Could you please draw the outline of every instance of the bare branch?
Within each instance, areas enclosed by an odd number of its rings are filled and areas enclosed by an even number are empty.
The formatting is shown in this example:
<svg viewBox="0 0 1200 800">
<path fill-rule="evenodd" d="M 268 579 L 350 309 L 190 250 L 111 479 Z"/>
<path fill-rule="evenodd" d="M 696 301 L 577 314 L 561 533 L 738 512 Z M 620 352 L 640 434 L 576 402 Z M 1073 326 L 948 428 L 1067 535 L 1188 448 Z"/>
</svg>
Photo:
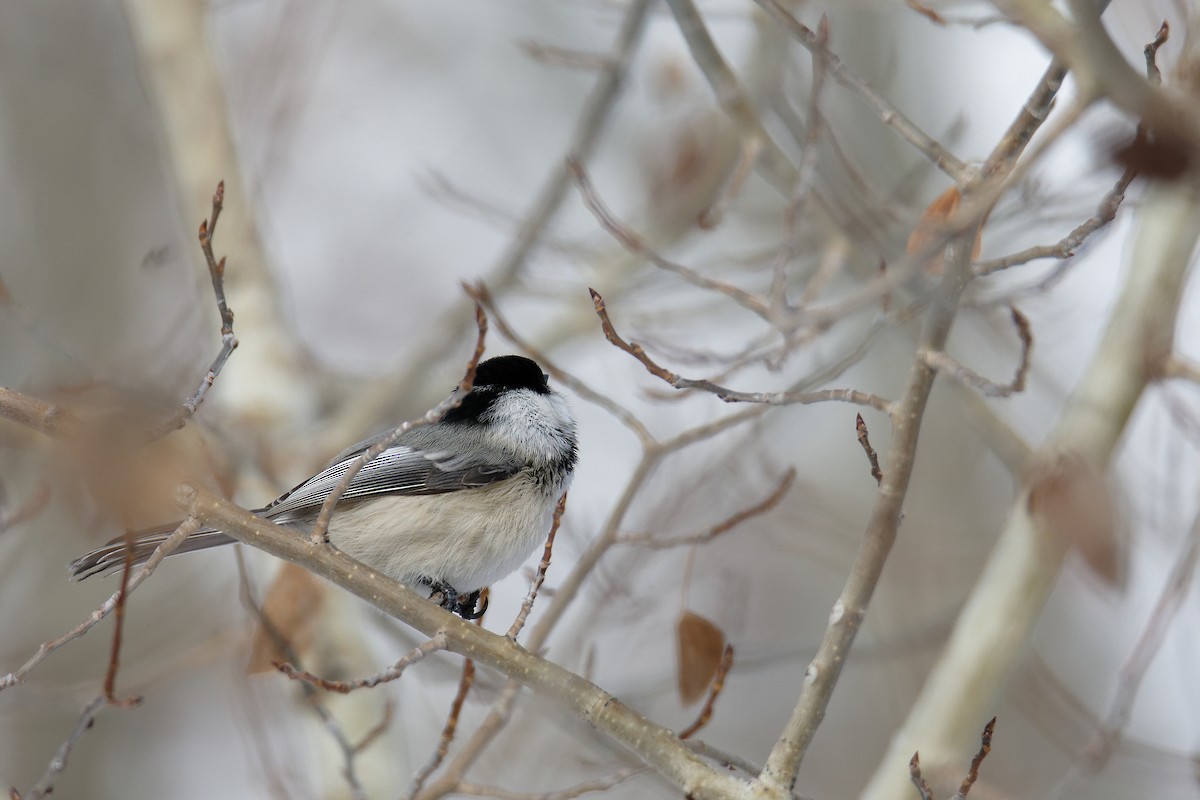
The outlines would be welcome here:
<svg viewBox="0 0 1200 800">
<path fill-rule="evenodd" d="M 526 622 L 545 578 L 550 563 L 554 541 L 566 506 L 567 493 L 564 493 L 557 502 L 554 512 L 551 527 L 545 543 L 542 557 L 540 561 L 529 589 L 517 616 L 505 636 L 515 641 Z"/>
<path fill-rule="evenodd" d="M 725 402 L 741 402 L 774 405 L 808 404 L 836 401 L 866 406 L 891 414 L 894 404 L 880 397 L 851 389 L 832 389 L 809 392 L 770 392 L 752 393 L 736 391 L 704 379 L 693 379 L 685 378 L 661 366 L 648 356 L 640 345 L 628 342 L 617 333 L 609 318 L 603 297 L 593 289 L 589 289 L 594 305 L 605 335 L 610 343 L 637 359 L 653 375 L 679 390 L 695 389 L 712 393 Z"/>
<path fill-rule="evenodd" d="M 1010 314 L 1021 343 L 1021 355 L 1014 377 L 1010 383 L 1001 385 L 987 379 L 957 361 L 944 352 L 938 351 L 925 351 L 922 356 L 930 367 L 975 389 L 990 397 L 1007 397 L 1024 390 L 1027 374 L 1030 367 L 1030 355 L 1033 343 L 1032 332 L 1027 318 L 1014 306 L 1010 306 Z"/>
<path fill-rule="evenodd" d="M 630 410 L 619 404 L 607 395 L 597 391 L 562 369 L 546 354 L 535 347 L 526 339 L 518 334 L 500 312 L 493 297 L 485 284 L 479 283 L 465 285 L 468 295 L 483 306 L 493 321 L 499 333 L 531 357 L 556 380 L 584 399 L 602 408 L 632 431 L 645 446 L 656 440 L 643 423 L 635 417 Z"/>
<path fill-rule="evenodd" d="M 522 685 L 511 678 L 504 686 L 498 699 L 484 720 L 448 767 L 440 779 L 422 791 L 420 786 L 416 786 L 406 797 L 422 800 L 435 800 L 457 790 L 466 772 L 479 758 L 488 744 L 494 741 L 496 735 L 509 720 L 514 702 Z"/>
<path fill-rule="evenodd" d="M 856 414 L 856 432 L 857 438 L 867 457 L 871 468 L 871 475 L 876 480 L 877 485 L 881 485 L 883 480 L 883 474 L 880 467 L 877 453 L 869 441 L 869 433 L 864 419 L 860 414 Z"/>
<path fill-rule="evenodd" d="M 647 23 L 652 0 L 631 0 L 611 49 L 611 66 L 602 72 L 585 100 L 566 150 L 566 157 L 586 162 L 594 152 L 624 85 L 633 56 Z M 501 295 L 515 285 L 530 256 L 542 241 L 551 222 L 558 212 L 572 185 L 571 173 L 564 158 L 545 180 L 517 233 L 498 262 L 488 274 L 486 280 L 493 291 Z M 419 354 L 413 358 L 408 368 L 362 397 L 346 415 L 353 431 L 335 431 L 337 446 L 392 407 L 399 388 L 409 385 L 434 365 L 445 363 L 451 346 L 465 336 L 467 329 L 457 308 L 430 326 L 433 332 Z"/>
<path fill-rule="evenodd" d="M 765 177 L 780 191 L 790 192 L 796 180 L 797 169 L 764 126 L 760 114 L 746 93 L 736 75 L 719 51 L 693 0 L 666 0 L 687 45 L 692 59 L 708 81 L 714 93 L 717 104 L 736 126 L 742 141 L 752 140 L 761 150 L 757 163 Z"/>
<path fill-rule="evenodd" d="M 142 698 L 136 695 L 125 699 L 118 699 L 115 695 L 115 686 L 119 663 L 119 659 L 124 629 L 126 603 L 129 589 L 129 580 L 133 565 L 134 548 L 133 543 L 133 530 L 126 531 L 125 558 L 120 585 L 115 606 L 115 620 L 109 662 L 103 685 L 103 697 L 107 704 L 125 707 L 139 704 Z"/>
<path fill-rule="evenodd" d="M 714 711 L 715 704 L 723 689 L 726 677 L 733 664 L 734 658 L 734 648 L 727 643 L 710 684 L 708 695 L 700 713 L 691 725 L 678 734 L 681 740 L 688 739 L 701 730 L 709 723 Z"/>
<path fill-rule="evenodd" d="M 1063 260 L 1070 258 L 1095 234 L 1114 220 L 1123 201 L 1127 190 L 1137 173 L 1133 170 L 1126 170 L 1114 186 L 1102 199 L 1095 214 L 1070 231 L 1067 236 L 1053 244 L 1036 246 L 999 258 L 976 262 L 974 269 L 976 276 L 983 276 L 1041 259 L 1049 258 Z"/>
<path fill-rule="evenodd" d="M 225 185 L 223 180 L 218 183 L 212 198 L 212 209 L 209 217 L 200 223 L 198 238 L 208 267 L 221 324 L 222 346 L 193 395 L 187 399 L 171 417 L 149 431 L 150 439 L 156 439 L 181 428 L 193 417 L 231 354 L 239 345 L 233 329 L 233 314 L 227 303 L 224 290 L 225 258 L 217 260 L 212 249 L 212 240 L 215 235 L 218 219 L 223 208 Z"/>
<path fill-rule="evenodd" d="M 922 800 L 934 800 L 932 789 L 921 773 L 919 753 L 915 752 L 909 762 L 910 778 L 913 784 L 916 788 Z"/>
<path fill-rule="evenodd" d="M 614 65 L 613 56 L 609 54 L 582 51 L 548 44 L 531 39 L 525 39 L 516 43 L 523 53 L 546 66 L 588 71 L 606 69 L 611 69 Z"/>
<path fill-rule="evenodd" d="M 7 388 L 0 387 L 0 416 L 52 437 L 61 438 L 77 433 L 79 422 L 75 415 L 65 408 Z"/>
<path fill-rule="evenodd" d="M 1143 630 L 1118 674 L 1117 690 L 1103 723 L 1095 733 L 1085 750 L 1081 766 L 1086 774 L 1098 773 L 1109 760 L 1131 715 L 1134 701 L 1151 663 L 1160 650 L 1170 626 L 1182 608 L 1192 583 L 1200 557 L 1200 513 L 1195 518 Z"/>
<path fill-rule="evenodd" d="M 1169 357 L 1163 365 L 1162 378 L 1168 378 L 1181 379 L 1200 384 L 1200 365 L 1193 361 L 1178 354 Z"/>
<path fill-rule="evenodd" d="M 953 800 L 965 800 L 970 790 L 978 778 L 978 770 L 985 758 L 989 754 L 996 721 L 995 716 L 986 724 L 982 734 L 980 748 L 972 760 L 967 774 L 961 784 L 959 789 L 954 796 Z"/>
<path fill-rule="evenodd" d="M 892 742 L 864 796 L 867 800 L 895 796 L 898 788 L 889 766 L 919 745 L 949 752 L 972 725 L 994 702 L 1030 637 L 1063 562 L 1068 542 L 1054 531 L 1039 529 L 1028 513 L 1027 489 L 1018 498 L 985 568 L 960 613 L 952 633 L 903 726 L 893 736 Z M 1200 232 L 1200 206 L 1190 190 L 1152 183 L 1139 210 L 1133 252 L 1137 253 L 1137 268 L 1128 270 L 1106 330 L 1059 423 L 1035 456 L 1047 459 L 1064 452 L 1080 453 L 1096 471 L 1104 471 L 1148 382 L 1172 350 L 1180 294 Z"/>
<path fill-rule="evenodd" d="M 756 0 L 759 6 L 791 33 L 802 46 L 824 59 L 830 75 L 836 82 L 854 92 L 875 111 L 883 122 L 893 128 L 907 141 L 956 182 L 961 183 L 969 177 L 967 166 L 935 140 L 923 131 L 864 81 L 850 72 L 836 55 L 829 51 L 821 37 L 801 22 L 778 0 Z"/>
<path fill-rule="evenodd" d="M 445 758 L 456 734 L 459 718 L 467 696 L 474 682 L 475 672 L 474 662 L 470 659 L 465 659 L 458 689 L 440 737 L 438 746 L 431 758 L 416 774 L 407 796 L 416 797 L 429 777 L 440 765 Z"/>
<path fill-rule="evenodd" d="M 130 579 L 125 587 L 114 594 L 77 626 L 56 639 L 43 643 L 34 654 L 18 669 L 0 678 L 0 690 L 21 683 L 46 657 L 66 644 L 83 636 L 115 609 L 122 595 L 127 597 L 154 571 L 164 558 L 180 546 L 185 538 L 200 528 L 200 522 L 190 514 L 170 536 L 159 545 L 152 555 Z"/>
<path fill-rule="evenodd" d="M 352 748 L 354 755 L 363 752 L 382 737 L 390 726 L 394 718 L 395 707 L 391 698 L 386 698 L 382 715 L 378 723 L 361 738 Z"/>
<path fill-rule="evenodd" d="M 6 511 L 0 518 L 0 535 L 17 526 L 35 518 L 47 507 L 51 494 L 50 486 L 44 482 L 39 484 L 21 506 Z"/>
<path fill-rule="evenodd" d="M 495 787 L 484 786 L 463 781 L 458 785 L 457 792 L 472 796 L 496 798 L 500 800 L 572 800 L 587 793 L 608 791 L 631 777 L 645 771 L 645 767 L 629 767 L 621 770 L 607 777 L 584 782 L 560 791 L 544 793 L 522 793 L 509 791 Z"/>
<path fill-rule="evenodd" d="M 322 689 L 343 694 L 362 688 L 371 688 L 400 678 L 408 667 L 435 652 L 447 649 L 448 641 L 444 631 L 439 630 L 432 637 L 403 656 L 389 668 L 369 677 L 349 681 L 331 680 L 323 678 L 284 662 L 272 662 L 277 669 L 291 679 L 305 682 Z"/>
<path fill-rule="evenodd" d="M 16 795 L 17 800 L 41 800 L 53 792 L 55 779 L 66 769 L 72 750 L 86 732 L 91 728 L 96 716 L 107 704 L 103 695 L 92 700 L 84 709 L 70 735 L 61 744 L 42 777 L 24 796 Z"/>
<path fill-rule="evenodd" d="M 779 504 L 794 482 L 797 470 L 793 467 L 787 470 L 777 485 L 762 501 L 739 511 L 722 521 L 698 533 L 686 536 L 661 539 L 650 533 L 624 535 L 619 538 L 618 543 L 641 545 L 651 549 L 664 549 L 684 545 L 694 545 L 706 543 L 731 530 L 751 518 L 764 514 Z"/>
<path fill-rule="evenodd" d="M 890 467 L 879 487 L 863 541 L 847 580 L 830 616 L 830 624 L 807 671 L 799 699 L 758 780 L 783 792 L 791 792 L 804 754 L 821 720 L 895 539 L 915 459 L 916 446 L 926 406 L 936 373 L 919 357 L 913 363 L 908 382 L 892 417 L 893 429 L 887 460 Z M 971 277 L 969 267 L 975 232 L 973 225 L 951 242 L 946 251 L 944 273 L 927 314 L 917 347 L 926 350 L 942 350 L 949 336 L 961 296 Z"/>
<path fill-rule="evenodd" d="M 1144 55 L 1146 64 L 1147 78 L 1154 84 L 1161 84 L 1161 73 L 1156 62 L 1157 52 L 1168 41 L 1170 29 L 1168 22 L 1164 18 L 1153 40 L 1144 47 Z"/>
<path fill-rule="evenodd" d="M 583 164 L 573 159 L 569 164 L 586 205 L 601 225 L 631 253 L 645 256 L 657 267 L 680 277 L 697 287 L 723 294 L 764 319 L 770 319 L 770 311 L 766 303 L 757 296 L 729 283 L 708 278 L 691 268 L 664 258 L 656 252 L 635 232 L 615 217 L 600 199 Z"/>
<path fill-rule="evenodd" d="M 368 800 L 357 773 L 357 756 L 376 736 L 381 735 L 390 721 L 392 713 L 391 699 L 386 700 L 382 721 L 357 744 L 352 743 L 333 713 L 321 700 L 318 689 L 310 683 L 301 681 L 300 685 L 307 706 L 331 737 L 341 753 L 343 761 L 342 773 L 353 800 Z M 242 549 L 239 545 L 234 551 L 239 575 L 240 596 L 243 603 L 254 616 L 261 629 L 270 637 L 276 650 L 292 663 L 299 663 L 298 657 L 288 639 L 278 628 L 255 599 Z"/>
<path fill-rule="evenodd" d="M 341 552 L 300 537 L 227 502 L 195 489 L 195 512 L 202 521 L 251 546 L 296 563 L 346 589 L 429 636 L 444 638 L 446 648 L 504 673 L 537 691 L 539 695 L 562 705 L 601 732 L 630 749 L 669 780 L 698 799 L 740 795 L 745 784 L 714 769 L 681 745 L 672 732 L 646 719 L 603 690 L 568 671 L 529 652 L 506 637 L 492 633 L 457 618 L 398 583 Z M 564 589 L 541 623 L 550 618 L 550 611 L 563 605 Z M 541 638 L 536 629 L 531 642 Z"/>
<path fill-rule="evenodd" d="M 986 725 L 982 734 L 980 748 L 972 760 L 967 774 L 952 800 L 965 800 L 970 790 L 978 778 L 978 769 L 990 751 L 992 737 L 996 721 L 994 716 Z M 910 779 L 917 790 L 922 800 L 934 800 L 933 790 L 922 774 L 920 763 L 919 753 L 915 752 L 909 762 Z"/>
</svg>

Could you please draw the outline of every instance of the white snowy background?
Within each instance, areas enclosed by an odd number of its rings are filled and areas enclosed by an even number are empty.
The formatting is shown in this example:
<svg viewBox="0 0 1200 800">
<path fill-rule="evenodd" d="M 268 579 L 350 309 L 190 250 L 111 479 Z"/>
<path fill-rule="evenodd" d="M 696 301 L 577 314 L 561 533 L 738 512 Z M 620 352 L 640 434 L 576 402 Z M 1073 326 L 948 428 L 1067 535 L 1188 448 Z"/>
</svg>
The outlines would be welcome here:
<svg viewBox="0 0 1200 800">
<path fill-rule="evenodd" d="M 596 72 L 532 59 L 524 42 L 604 55 L 625 16 L 622 2 L 590 1 L 227 0 L 204 5 L 201 34 L 218 70 L 225 105 L 210 114 L 228 123 L 250 210 L 228 205 L 222 225 L 252 212 L 265 254 L 278 330 L 298 361 L 290 382 L 270 385 L 253 315 L 198 421 L 218 459 L 239 464 L 235 499 L 252 508 L 304 477 L 342 443 L 423 410 L 455 383 L 472 341 L 461 281 L 492 276 L 545 180 L 560 165 Z M 0 384 L 37 394 L 111 381 L 183 398 L 216 350 L 218 323 L 187 211 L 180 192 L 132 18 L 139 4 L 102 0 L 5 0 L 0 9 L 0 274 L 11 300 L 0 314 Z M 738 653 L 704 740 L 761 763 L 787 718 L 862 533 L 875 490 L 853 432 L 853 407 L 829 404 L 785 408 L 664 463 L 634 504 L 626 528 L 664 533 L 698 530 L 762 498 L 788 466 L 799 475 L 782 505 L 697 551 L 684 589 L 686 550 L 615 549 L 550 640 L 546 656 L 588 677 L 655 721 L 681 729 L 696 715 L 675 693 L 674 623 L 684 605 L 718 624 Z M 1108 586 L 1070 557 L 1026 655 L 997 708 L 997 735 L 976 792 L 982 797 L 1195 798 L 1200 792 L 1200 599 L 1190 591 L 1143 683 L 1121 745 L 1099 777 L 1065 780 L 1102 718 L 1198 511 L 1197 388 L 1175 382 L 1149 390 L 1127 432 L 1110 480 L 1126 548 L 1123 583 Z M 145 697 L 139 708 L 105 710 L 74 750 L 55 797 L 349 797 L 334 742 L 280 674 L 244 675 L 252 630 L 232 550 L 170 560 L 130 599 L 119 691 Z M 796 788 L 819 800 L 861 793 L 932 664 L 1016 496 L 1013 479 L 976 433 L 959 397 L 942 384 L 931 400 L 900 537 Z M 715 230 L 693 224 L 737 154 L 736 139 L 665 6 L 655 6 L 589 170 L 607 204 L 677 260 L 735 282 L 762 279 L 743 260 L 779 246 L 785 197 L 754 175 Z M 663 403 L 649 394 L 666 389 L 603 339 L 586 287 L 605 290 L 615 322 L 681 373 L 698 374 L 680 350 L 735 351 L 759 331 L 750 315 L 628 256 L 596 224 L 573 188 L 515 288 L 498 298 L 510 322 L 572 373 L 625 403 L 661 437 L 729 411 L 710 395 Z M 797 7 L 809 25 L 829 13 L 832 50 L 912 119 L 966 161 L 984 159 L 1050 60 L 1030 35 L 1004 24 L 940 27 L 898 2 Z M 1019 296 L 1037 339 L 1027 392 L 988 404 L 1035 446 L 1050 429 L 1095 346 L 1130 258 L 1127 234 L 1144 185 L 1135 183 L 1121 212 L 1051 288 Z M 0 674 L 18 668 L 42 643 L 75 625 L 113 591 L 114 580 L 68 583 L 62 565 L 118 531 L 97 522 L 87 505 L 56 492 L 44 515 L 0 535 Z M 0 691 L 0 787 L 34 785 L 105 676 L 112 621 L 49 657 L 24 683 Z M 1133 125 L 1102 106 L 1033 170 L 1026 200 L 1006 199 L 984 234 L 984 258 L 1055 240 L 1088 216 L 1117 177 L 1102 144 Z M 395 718 L 357 763 L 367 797 L 399 797 L 434 748 L 458 680 L 460 658 L 442 654 L 393 684 L 328 702 L 355 737 L 373 726 L 390 697 Z M 468 777 L 517 792 L 548 792 L 632 763 L 628 756 L 555 707 L 529 697 Z M 822 95 L 839 144 L 873 185 L 894 196 L 899 219 L 880 235 L 895 247 L 947 182 L 854 96 L 829 80 Z M 601 528 L 638 457 L 638 441 L 603 411 L 577 398 L 582 457 L 547 585 L 551 589 Z M 810 58 L 766 34 L 753 4 L 723 0 L 700 5 L 720 46 L 753 93 L 788 92 L 805 108 Z M 333 587 L 325 591 L 312 669 L 355 676 L 379 671 L 419 640 Z M 973 286 L 949 351 L 981 373 L 1004 380 L 1016 364 L 1017 344 L 1005 311 L 986 300 L 1037 283 L 1056 266 L 1044 261 Z M 909 369 L 915 327 L 893 328 L 833 384 L 896 396 Z M 1118 0 L 1105 18 L 1133 64 L 1166 15 L 1174 36 L 1160 59 L 1166 73 L 1187 25 L 1175 5 Z M 798 352 L 782 372 L 739 374 L 738 388 L 777 389 L 854 347 L 864 326 L 850 323 Z M 6 503 L 16 505 L 37 484 L 40 461 L 14 426 L 0 429 L 0 474 Z M 482 669 L 460 723 L 460 739 L 481 721 L 503 680 Z M 518 573 L 497 587 L 487 627 L 504 631 L 528 582 Z M 1178 350 L 1199 358 L 1196 291 L 1189 289 L 1180 313 Z M 644 774 L 609 791 L 612 797 L 678 797 L 668 783 Z M 239 253 L 218 229 L 217 251 L 227 254 L 235 315 Z M 278 564 L 247 551 L 261 596 Z M 844 178 L 819 166 L 818 190 L 845 195 Z M 889 431 L 883 414 L 863 412 L 882 453 Z M 697 160 L 690 183 L 671 177 L 687 147 Z M 246 396 L 262 399 L 261 428 L 248 422 Z M 988 16 L 988 6 L 943 7 L 948 15 Z M 387 417 L 338 416 L 357 401 Z M 948 795 L 961 773 L 933 776 Z M 493 332 L 489 354 L 514 349 Z M 391 402 L 367 404 L 385 386 Z"/>
</svg>

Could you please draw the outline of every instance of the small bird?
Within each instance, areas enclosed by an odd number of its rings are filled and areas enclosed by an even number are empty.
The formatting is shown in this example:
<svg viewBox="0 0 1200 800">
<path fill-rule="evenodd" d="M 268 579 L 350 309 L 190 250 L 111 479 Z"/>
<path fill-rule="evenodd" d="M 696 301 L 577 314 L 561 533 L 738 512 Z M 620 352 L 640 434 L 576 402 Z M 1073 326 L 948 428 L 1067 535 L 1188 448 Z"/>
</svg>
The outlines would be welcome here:
<svg viewBox="0 0 1200 800">
<path fill-rule="evenodd" d="M 576 423 L 565 400 L 548 386 L 548 375 L 531 359 L 508 354 L 478 364 L 472 390 L 436 424 L 411 429 L 358 473 L 336 505 L 328 527 L 329 541 L 348 554 L 411 588 L 428 587 L 432 596 L 441 593 L 442 606 L 471 620 L 483 614 L 476 607 L 481 590 L 517 569 L 547 536 L 557 501 L 570 485 L 577 458 Z M 323 503 L 356 457 L 387 434 L 382 434 L 349 447 L 320 472 L 254 513 L 270 521 L 304 532 L 311 528 Z M 115 571 L 125 563 L 126 539 L 121 537 L 72 561 L 67 568 L 75 580 Z M 137 532 L 133 542 L 133 562 L 143 564 L 180 523 Z M 200 550 L 236 541 L 219 530 L 207 528 L 193 532 L 173 554 Z"/>
</svg>

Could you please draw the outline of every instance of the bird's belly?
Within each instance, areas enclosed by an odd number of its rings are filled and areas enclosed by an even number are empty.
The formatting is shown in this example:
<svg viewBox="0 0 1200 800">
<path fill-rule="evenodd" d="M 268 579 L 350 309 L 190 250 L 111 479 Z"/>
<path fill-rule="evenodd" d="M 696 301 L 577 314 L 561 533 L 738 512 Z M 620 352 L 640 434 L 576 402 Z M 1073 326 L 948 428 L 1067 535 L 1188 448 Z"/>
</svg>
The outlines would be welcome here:
<svg viewBox="0 0 1200 800">
<path fill-rule="evenodd" d="M 329 530 L 330 541 L 348 554 L 399 581 L 414 587 L 426 580 L 445 582 L 461 593 L 469 593 L 497 581 L 517 569 L 546 538 L 556 499 L 522 475 L 487 487 L 437 495 L 374 498 L 338 511 L 331 519 Z"/>
</svg>

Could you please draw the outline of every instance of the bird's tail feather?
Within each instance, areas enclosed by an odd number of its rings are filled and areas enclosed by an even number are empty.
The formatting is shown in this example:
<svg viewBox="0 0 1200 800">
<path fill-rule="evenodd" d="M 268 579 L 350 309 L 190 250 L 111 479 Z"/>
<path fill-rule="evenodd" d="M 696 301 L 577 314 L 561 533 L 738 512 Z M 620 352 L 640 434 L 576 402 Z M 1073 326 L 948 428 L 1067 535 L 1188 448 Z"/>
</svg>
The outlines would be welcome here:
<svg viewBox="0 0 1200 800">
<path fill-rule="evenodd" d="M 108 574 L 122 568 L 126 559 L 126 537 L 119 537 L 71 562 L 67 568 L 72 579 L 81 580 L 99 574 Z M 133 565 L 141 565 L 149 559 L 157 548 L 175 531 L 179 523 L 171 527 L 156 528 L 135 533 L 133 539 Z M 218 530 L 209 528 L 203 528 L 188 536 L 171 555 L 205 549 L 231 543 L 235 540 Z"/>
</svg>

